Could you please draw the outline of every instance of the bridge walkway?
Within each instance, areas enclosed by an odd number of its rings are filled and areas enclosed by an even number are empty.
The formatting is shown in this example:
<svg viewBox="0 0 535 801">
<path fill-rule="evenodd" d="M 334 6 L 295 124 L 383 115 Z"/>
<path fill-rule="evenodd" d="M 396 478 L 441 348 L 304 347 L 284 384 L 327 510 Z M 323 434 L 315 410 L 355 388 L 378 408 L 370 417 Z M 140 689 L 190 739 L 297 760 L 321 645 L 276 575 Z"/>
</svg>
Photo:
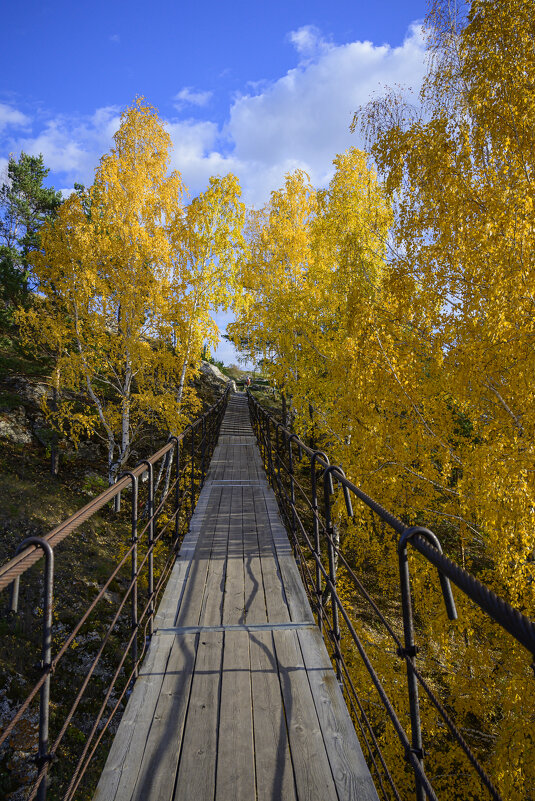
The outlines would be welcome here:
<svg viewBox="0 0 535 801">
<path fill-rule="evenodd" d="M 300 579 L 273 492 L 269 487 L 250 423 L 245 395 L 231 396 L 204 487 L 155 619 L 155 632 L 107 760 L 93 801 L 322 801 L 377 800 L 377 794 Z"/>
</svg>

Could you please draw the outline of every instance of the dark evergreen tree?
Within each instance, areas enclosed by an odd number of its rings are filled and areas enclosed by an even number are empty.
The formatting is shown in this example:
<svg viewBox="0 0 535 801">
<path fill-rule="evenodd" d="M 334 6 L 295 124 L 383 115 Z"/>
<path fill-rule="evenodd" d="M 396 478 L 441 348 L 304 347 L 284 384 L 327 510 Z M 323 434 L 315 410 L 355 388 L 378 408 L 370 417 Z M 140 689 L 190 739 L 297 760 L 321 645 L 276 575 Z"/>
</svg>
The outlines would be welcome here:
<svg viewBox="0 0 535 801">
<path fill-rule="evenodd" d="M 26 304 L 33 286 L 29 254 L 40 247 L 40 230 L 44 222 L 56 213 L 62 201 L 61 194 L 52 187 L 46 187 L 43 183 L 49 171 L 44 165 L 42 155 L 32 156 L 22 152 L 17 162 L 11 155 L 7 168 L 7 181 L 0 187 L 0 321 L 7 323 L 11 322 L 14 308 Z"/>
</svg>

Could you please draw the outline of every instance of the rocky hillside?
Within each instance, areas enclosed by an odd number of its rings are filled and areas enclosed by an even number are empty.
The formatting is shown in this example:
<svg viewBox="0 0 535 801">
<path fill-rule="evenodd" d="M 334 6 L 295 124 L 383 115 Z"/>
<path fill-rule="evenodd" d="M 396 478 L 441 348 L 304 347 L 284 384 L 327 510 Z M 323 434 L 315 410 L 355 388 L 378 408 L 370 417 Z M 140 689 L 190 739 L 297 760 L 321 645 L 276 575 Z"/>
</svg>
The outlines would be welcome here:
<svg viewBox="0 0 535 801">
<path fill-rule="evenodd" d="M 106 453 L 97 438 L 87 439 L 75 449 L 67 440 L 61 443 L 60 470 L 57 479 L 50 476 L 50 433 L 42 409 L 42 402 L 50 392 L 41 366 L 28 360 L 11 346 L 0 352 L 0 565 L 12 558 L 18 544 L 28 536 L 43 536 L 106 487 Z M 119 514 L 104 508 L 55 549 L 54 651 L 58 648 L 108 577 L 129 540 L 129 513 L 126 508 Z M 37 566 L 21 580 L 20 612 L 16 617 L 7 611 L 8 594 L 5 590 L 0 598 L 0 732 L 38 676 L 35 666 L 39 659 L 42 606 L 41 569 Z M 53 680 L 51 731 L 55 731 L 66 706 L 98 647 L 100 633 L 113 616 L 128 580 L 128 573 L 120 574 L 107 591 L 96 618 L 90 619 Z M 92 725 L 93 716 L 115 667 L 121 639 L 128 638 L 129 612 L 122 615 L 117 634 L 110 646 L 110 651 L 95 673 L 89 694 L 82 704 L 64 740 L 49 794 L 52 801 L 59 796 L 63 776 L 76 758 Z M 36 750 L 38 716 L 37 707 L 32 705 L 6 747 L 0 750 L 0 798 L 12 801 L 23 801 L 36 770 L 33 760 Z M 216 366 L 203 362 L 193 385 L 205 409 L 224 393 L 229 380 Z M 148 429 L 142 444 L 132 458 L 132 463 L 157 449 L 165 439 L 165 433 Z M 85 787 L 77 797 L 90 799 L 92 783 L 107 752 L 104 742 Z M 163 542 L 159 559 L 166 560 L 172 545 L 170 540 Z M 113 723 L 105 739 L 110 740 L 115 728 Z M 114 690 L 109 703 L 118 697 Z"/>
</svg>

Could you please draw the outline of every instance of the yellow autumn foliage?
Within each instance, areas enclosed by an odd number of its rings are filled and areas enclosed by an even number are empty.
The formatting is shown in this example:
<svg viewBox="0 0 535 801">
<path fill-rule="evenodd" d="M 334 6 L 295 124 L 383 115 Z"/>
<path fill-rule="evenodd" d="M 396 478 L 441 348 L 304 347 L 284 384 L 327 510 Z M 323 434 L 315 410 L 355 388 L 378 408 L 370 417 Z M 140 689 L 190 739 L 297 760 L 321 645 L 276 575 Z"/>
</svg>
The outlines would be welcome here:
<svg viewBox="0 0 535 801">
<path fill-rule="evenodd" d="M 244 208 L 239 200 L 240 188 L 235 176 L 213 177 L 207 191 L 186 206 L 185 189 L 179 172 L 169 172 L 171 139 L 156 111 L 141 98 L 123 113 L 112 151 L 102 157 L 91 188 L 73 194 L 61 205 L 57 217 L 43 228 L 41 239 L 42 251 L 32 254 L 41 296 L 29 311 L 18 314 L 22 333 L 27 343 L 55 356 L 54 388 L 87 397 L 86 410 L 76 411 L 69 401 L 47 412 L 59 430 L 70 433 L 94 431 L 107 443 L 110 483 L 127 462 L 139 431 L 148 420 L 164 431 L 176 434 L 185 426 L 184 402 L 192 413 L 198 403 L 188 381 L 199 365 L 202 342 L 218 338 L 212 312 L 219 305 L 228 305 L 235 290 L 234 276 L 240 251 Z"/>
<path fill-rule="evenodd" d="M 535 612 L 534 368 L 535 220 L 533 215 L 535 160 L 535 25 L 532 4 L 516 0 L 474 0 L 452 18 L 445 3 L 434 7 L 429 17 L 430 68 L 418 110 L 405 106 L 396 94 L 373 103 L 358 116 L 367 131 L 381 184 L 363 153 L 353 150 L 335 159 L 335 174 L 327 190 L 316 191 L 303 173 L 295 173 L 251 222 L 251 258 L 243 275 L 250 299 L 234 328 L 235 339 L 253 356 L 271 359 L 273 378 L 292 400 L 295 430 L 319 443 L 359 486 L 408 523 L 426 524 L 439 534 L 445 551 L 530 618 Z M 435 571 L 416 555 L 411 560 L 415 612 L 419 626 L 420 662 L 505 799 L 535 798 L 535 698 L 529 654 L 458 593 L 459 622 L 447 622 Z M 378 525 L 364 509 L 357 509 L 354 521 L 346 527 L 344 546 L 390 608 L 398 601 L 397 536 Z M 434 710 L 422 703 L 427 768 L 439 794 L 458 799 L 486 797 L 479 781 L 441 726 Z M 400 666 L 378 634 L 368 634 L 385 656 L 376 665 L 398 706 L 406 711 L 406 690 Z M 413 781 L 397 758 L 397 778 L 409 798 Z M 365 686 L 365 670 L 346 644 L 358 685 Z M 396 755 L 395 735 L 386 728 L 380 734 L 383 744 Z M 349 599 L 352 590 L 342 574 L 342 590 Z"/>
</svg>

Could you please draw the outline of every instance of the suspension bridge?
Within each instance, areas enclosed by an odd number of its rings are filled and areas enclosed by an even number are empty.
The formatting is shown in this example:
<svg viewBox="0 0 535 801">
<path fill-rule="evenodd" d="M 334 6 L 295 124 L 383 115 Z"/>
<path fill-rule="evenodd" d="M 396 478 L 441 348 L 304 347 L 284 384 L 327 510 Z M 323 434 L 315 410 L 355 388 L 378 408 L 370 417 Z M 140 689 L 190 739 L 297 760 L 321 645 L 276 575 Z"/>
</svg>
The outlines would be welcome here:
<svg viewBox="0 0 535 801">
<path fill-rule="evenodd" d="M 0 569 L 0 589 L 11 586 L 11 609 L 17 613 L 20 578 L 45 554 L 41 675 L 0 736 L 0 747 L 7 747 L 33 704 L 40 699 L 36 770 L 26 798 L 107 801 L 208 801 L 233 799 L 247 801 L 366 801 L 402 798 L 361 698 L 361 688 L 355 686 L 341 646 L 341 626 L 353 642 L 413 775 L 414 799 L 438 798 L 425 766 L 418 693 L 423 688 L 482 787 L 482 797 L 501 798 L 493 781 L 417 666 L 407 553 L 409 546 L 435 566 L 449 618 L 457 617 L 450 581 L 528 650 L 535 655 L 535 625 L 444 555 L 435 534 L 422 527 L 408 527 L 345 478 L 342 468 L 330 465 L 326 453 L 312 450 L 261 408 L 251 396 L 228 395 L 154 455 L 126 473 L 111 487 L 43 538 L 33 537 L 23 542 L 14 558 Z M 331 511 L 334 480 L 342 490 L 349 516 L 355 499 L 363 503 L 398 533 L 403 631 L 401 638 L 363 587 L 363 595 L 391 637 L 405 668 L 410 725 L 408 732 L 383 686 L 337 589 L 336 562 L 342 561 L 360 589 L 335 535 Z M 131 543 L 77 625 L 53 654 L 54 548 L 92 516 L 130 491 Z M 53 676 L 114 579 L 129 565 L 130 579 L 118 608 L 87 668 L 63 721 L 49 731 Z M 80 713 L 83 698 L 114 631 L 129 613 L 130 629 L 122 657 L 91 725 L 85 724 L 84 742 L 76 761 L 55 780 L 64 737 Z M 98 781 L 87 781 L 98 746 L 128 697 L 126 705 Z M 176 548 L 158 574 L 153 570 L 157 547 L 166 533 L 174 536 Z M 163 498 L 157 500 L 156 466 L 169 475 Z M 310 482 L 306 495 L 296 460 L 308 459 Z M 301 491 L 311 522 L 310 527 L 295 496 Z M 163 526 L 158 519 L 170 504 L 173 510 Z M 179 530 L 183 519 L 188 521 L 184 537 Z M 169 476 L 174 459 L 176 477 Z"/>
<path fill-rule="evenodd" d="M 377 799 L 362 752 L 297 571 L 286 532 L 281 523 L 274 493 L 268 484 L 250 424 L 246 397 L 234 395 L 230 400 L 207 477 L 190 526 L 155 619 L 155 632 L 96 792 L 95 801 L 125 801 L 129 799 L 207 799 L 297 799 Z"/>
</svg>

